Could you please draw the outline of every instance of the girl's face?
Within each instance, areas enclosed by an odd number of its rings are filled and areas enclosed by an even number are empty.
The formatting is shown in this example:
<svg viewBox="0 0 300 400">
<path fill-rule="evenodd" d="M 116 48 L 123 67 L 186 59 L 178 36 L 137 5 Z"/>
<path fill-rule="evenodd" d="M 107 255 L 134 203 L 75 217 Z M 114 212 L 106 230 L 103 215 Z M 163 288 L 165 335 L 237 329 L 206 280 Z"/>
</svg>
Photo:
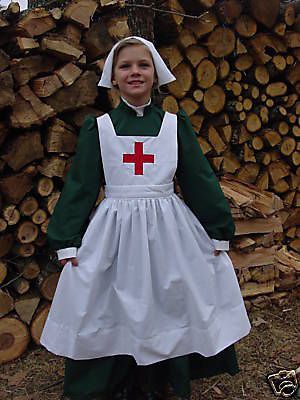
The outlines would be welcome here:
<svg viewBox="0 0 300 400">
<path fill-rule="evenodd" d="M 142 105 L 148 102 L 150 98 L 155 76 L 155 71 L 152 58 L 147 48 L 143 45 L 131 45 L 121 49 L 118 55 L 114 66 L 112 83 L 118 86 L 121 96 L 125 98 L 130 103 L 136 106 Z"/>
</svg>

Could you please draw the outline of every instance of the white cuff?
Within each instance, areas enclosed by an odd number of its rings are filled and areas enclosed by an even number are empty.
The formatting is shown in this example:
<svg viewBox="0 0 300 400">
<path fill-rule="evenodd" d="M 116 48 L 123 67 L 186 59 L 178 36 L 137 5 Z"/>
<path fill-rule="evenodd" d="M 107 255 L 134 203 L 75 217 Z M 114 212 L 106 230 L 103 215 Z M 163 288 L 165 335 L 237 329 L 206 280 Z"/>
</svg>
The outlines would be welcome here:
<svg viewBox="0 0 300 400">
<path fill-rule="evenodd" d="M 222 241 L 214 239 L 212 239 L 215 249 L 216 250 L 224 251 L 228 251 L 229 249 L 229 241 Z"/>
<path fill-rule="evenodd" d="M 77 255 L 77 248 L 75 247 L 69 247 L 71 248 L 66 248 L 58 250 L 57 251 L 58 260 L 66 259 L 71 258 L 75 258 Z"/>
</svg>

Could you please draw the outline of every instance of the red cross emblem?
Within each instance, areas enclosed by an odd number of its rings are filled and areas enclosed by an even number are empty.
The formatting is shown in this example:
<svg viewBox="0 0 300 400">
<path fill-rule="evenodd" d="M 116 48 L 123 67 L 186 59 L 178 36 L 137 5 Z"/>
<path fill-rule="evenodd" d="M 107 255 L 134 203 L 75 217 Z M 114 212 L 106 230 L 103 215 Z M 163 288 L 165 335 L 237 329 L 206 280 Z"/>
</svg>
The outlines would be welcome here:
<svg viewBox="0 0 300 400">
<path fill-rule="evenodd" d="M 123 163 L 134 163 L 135 165 L 135 175 L 143 175 L 143 164 L 146 163 L 154 163 L 154 155 L 152 154 L 144 154 L 143 151 L 143 142 L 135 142 L 134 145 L 134 153 L 132 154 L 123 154 Z"/>
</svg>

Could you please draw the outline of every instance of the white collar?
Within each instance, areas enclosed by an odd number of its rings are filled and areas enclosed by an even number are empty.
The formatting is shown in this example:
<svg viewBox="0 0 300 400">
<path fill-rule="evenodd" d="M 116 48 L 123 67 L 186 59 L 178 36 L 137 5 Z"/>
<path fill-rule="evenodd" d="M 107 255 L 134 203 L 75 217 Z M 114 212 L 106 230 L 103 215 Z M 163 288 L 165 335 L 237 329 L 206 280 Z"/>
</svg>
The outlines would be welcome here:
<svg viewBox="0 0 300 400">
<path fill-rule="evenodd" d="M 149 100 L 146 104 L 139 106 L 135 106 L 129 103 L 125 98 L 121 97 L 122 101 L 129 107 L 135 111 L 138 117 L 142 117 L 144 115 L 144 111 L 145 107 L 150 105 L 151 103 L 151 97 Z"/>
</svg>

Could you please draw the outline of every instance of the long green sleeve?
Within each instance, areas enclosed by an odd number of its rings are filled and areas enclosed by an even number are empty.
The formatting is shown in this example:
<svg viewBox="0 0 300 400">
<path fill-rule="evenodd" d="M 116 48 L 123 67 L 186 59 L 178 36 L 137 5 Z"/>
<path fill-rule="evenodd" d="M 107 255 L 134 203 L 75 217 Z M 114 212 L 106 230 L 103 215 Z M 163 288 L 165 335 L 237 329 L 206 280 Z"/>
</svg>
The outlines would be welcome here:
<svg viewBox="0 0 300 400">
<path fill-rule="evenodd" d="M 103 178 L 103 172 L 100 152 L 98 131 L 95 117 L 87 117 L 81 129 L 78 139 L 76 153 L 69 171 L 60 197 L 50 221 L 47 233 L 48 244 L 54 249 L 60 249 L 70 247 L 79 247 L 88 222 L 89 216 L 97 198 Z"/>
<path fill-rule="evenodd" d="M 230 240 L 234 235 L 235 228 L 229 205 L 221 189 L 217 179 L 209 163 L 203 154 L 197 140 L 190 121 L 184 111 L 178 112 L 178 131 L 179 149 L 178 166 L 176 175 L 186 203 L 196 216 L 212 239 L 221 240 Z"/>
</svg>

